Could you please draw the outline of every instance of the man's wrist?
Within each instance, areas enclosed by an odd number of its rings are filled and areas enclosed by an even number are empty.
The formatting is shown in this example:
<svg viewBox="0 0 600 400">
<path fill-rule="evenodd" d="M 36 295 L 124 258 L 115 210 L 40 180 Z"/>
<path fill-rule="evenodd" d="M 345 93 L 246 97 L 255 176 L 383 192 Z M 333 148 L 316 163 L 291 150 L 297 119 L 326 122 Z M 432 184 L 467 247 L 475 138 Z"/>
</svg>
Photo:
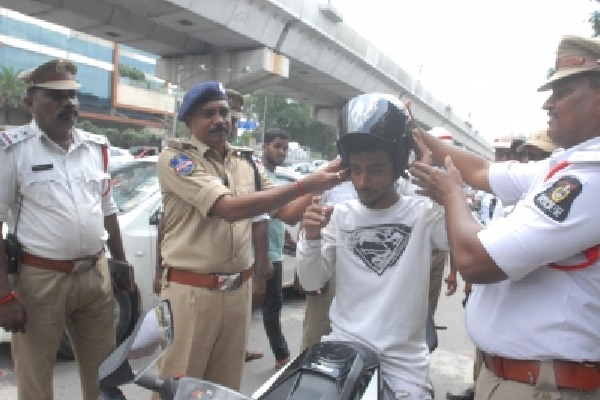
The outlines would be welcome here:
<svg viewBox="0 0 600 400">
<path fill-rule="evenodd" d="M 4 296 L 0 297 L 0 305 L 2 305 L 18 299 L 17 293 L 13 291 L 10 292 L 10 293 Z"/>
<path fill-rule="evenodd" d="M 305 228 L 300 231 L 300 240 L 319 240 L 321 239 L 320 230 L 319 230 L 315 232 L 308 232 Z"/>
</svg>

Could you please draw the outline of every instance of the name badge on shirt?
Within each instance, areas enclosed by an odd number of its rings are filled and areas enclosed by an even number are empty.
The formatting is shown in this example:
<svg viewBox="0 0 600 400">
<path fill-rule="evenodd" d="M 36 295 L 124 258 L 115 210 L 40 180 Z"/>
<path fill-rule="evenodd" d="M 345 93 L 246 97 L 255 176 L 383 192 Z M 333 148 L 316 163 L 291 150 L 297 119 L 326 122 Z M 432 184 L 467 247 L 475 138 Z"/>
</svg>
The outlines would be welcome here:
<svg viewBox="0 0 600 400">
<path fill-rule="evenodd" d="M 552 219 L 558 222 L 563 222 L 567 218 L 574 199 L 582 192 L 582 184 L 575 176 L 565 176 L 556 181 L 553 185 L 534 197 L 534 203 L 539 210 Z"/>
<path fill-rule="evenodd" d="M 41 164 L 39 165 L 32 165 L 31 170 L 32 168 L 32 172 L 36 172 L 52 170 L 53 168 L 53 164 Z"/>
</svg>

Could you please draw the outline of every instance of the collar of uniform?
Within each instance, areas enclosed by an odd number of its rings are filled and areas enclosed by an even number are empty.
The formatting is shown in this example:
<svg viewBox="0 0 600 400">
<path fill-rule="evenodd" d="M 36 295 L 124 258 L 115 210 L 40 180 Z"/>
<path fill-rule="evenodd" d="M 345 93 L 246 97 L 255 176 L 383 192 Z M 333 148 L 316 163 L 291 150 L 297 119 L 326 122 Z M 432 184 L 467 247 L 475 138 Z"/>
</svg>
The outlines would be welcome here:
<svg viewBox="0 0 600 400">
<path fill-rule="evenodd" d="M 193 136 L 192 135 L 190 143 L 196 147 L 199 153 L 206 157 L 207 152 L 211 152 L 217 155 L 217 152 L 213 149 Z M 225 142 L 225 158 L 233 154 L 234 150 L 232 146 L 229 142 Z M 218 156 L 220 157 L 220 153 Z"/>
<path fill-rule="evenodd" d="M 549 158 L 549 163 L 551 168 L 560 163 L 567 160 L 574 152 L 584 150 L 588 148 L 593 146 L 600 145 L 600 137 L 594 137 L 584 142 L 572 147 L 568 149 L 560 148 L 554 151 Z"/>
<path fill-rule="evenodd" d="M 33 118 L 30 124 L 30 127 L 39 137 L 54 143 L 47 135 L 46 133 L 42 131 L 35 120 Z M 90 146 L 86 142 L 82 140 L 81 136 L 78 131 L 74 126 L 73 129 L 73 149 L 81 144 Z"/>
</svg>

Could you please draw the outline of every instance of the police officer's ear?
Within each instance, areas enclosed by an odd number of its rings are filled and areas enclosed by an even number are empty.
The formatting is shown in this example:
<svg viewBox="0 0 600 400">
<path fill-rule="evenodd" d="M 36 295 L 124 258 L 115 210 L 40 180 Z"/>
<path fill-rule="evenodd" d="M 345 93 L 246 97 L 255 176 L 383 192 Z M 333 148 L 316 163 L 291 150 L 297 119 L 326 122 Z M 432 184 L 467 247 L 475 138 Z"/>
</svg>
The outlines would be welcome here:
<svg viewBox="0 0 600 400">
<path fill-rule="evenodd" d="M 29 112 L 33 114 L 33 101 L 37 91 L 35 88 L 29 88 L 27 91 L 26 95 L 23 100 L 23 103 Z"/>
</svg>

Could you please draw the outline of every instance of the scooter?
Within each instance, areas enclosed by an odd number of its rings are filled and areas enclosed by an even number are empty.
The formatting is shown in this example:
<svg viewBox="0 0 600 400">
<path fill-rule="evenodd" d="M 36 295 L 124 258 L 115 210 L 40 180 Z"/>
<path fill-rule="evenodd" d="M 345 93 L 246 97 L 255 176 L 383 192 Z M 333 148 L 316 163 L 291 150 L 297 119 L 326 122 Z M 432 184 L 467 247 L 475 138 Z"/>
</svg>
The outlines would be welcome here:
<svg viewBox="0 0 600 400">
<path fill-rule="evenodd" d="M 99 383 L 101 391 L 101 400 L 126 400 L 119 386 L 132 382 L 140 386 L 159 394 L 162 400 L 312 400 L 316 399 L 329 400 L 376 400 L 382 398 L 383 385 L 377 354 L 369 348 L 358 343 L 335 341 L 318 343 L 308 348 L 268 380 L 250 397 L 214 383 L 190 377 L 172 377 L 162 380 L 149 370 L 157 362 L 172 342 L 174 335 L 170 303 L 166 300 L 162 300 L 138 321 L 131 334 L 101 365 L 99 371 Z M 437 337 L 428 339 L 428 346 L 437 345 Z M 428 325 L 428 331 L 436 335 L 432 320 Z"/>
<path fill-rule="evenodd" d="M 251 398 L 214 383 L 189 377 L 173 377 L 166 379 L 160 379 L 149 371 L 170 345 L 174 336 L 170 303 L 164 299 L 147 312 L 144 318 L 140 319 L 134 328 L 132 334 L 101 364 L 99 371 L 99 381 L 101 392 L 101 400 L 126 400 L 119 386 L 132 382 L 159 394 L 162 400 L 272 400 L 276 399 L 305 400 L 322 399 L 339 400 L 378 399 L 382 386 L 377 355 L 367 347 L 355 343 L 345 342 L 327 342 L 319 343 L 306 350 L 276 374 L 255 392 Z"/>
</svg>

